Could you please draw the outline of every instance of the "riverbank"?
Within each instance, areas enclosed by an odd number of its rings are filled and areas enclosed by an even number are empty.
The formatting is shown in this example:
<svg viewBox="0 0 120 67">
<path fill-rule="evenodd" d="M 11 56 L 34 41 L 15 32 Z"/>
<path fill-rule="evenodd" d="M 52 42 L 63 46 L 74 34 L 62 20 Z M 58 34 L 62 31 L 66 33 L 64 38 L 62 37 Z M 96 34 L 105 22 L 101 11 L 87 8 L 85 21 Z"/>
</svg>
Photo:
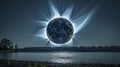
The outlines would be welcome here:
<svg viewBox="0 0 120 67">
<path fill-rule="evenodd" d="M 0 50 L 0 52 L 6 53 L 13 52 L 120 52 L 120 47 L 118 46 L 104 46 L 106 47 L 100 46 L 97 47 L 93 46 L 90 47 L 86 46 L 81 46 L 79 47 L 29 47 L 21 48 L 13 49 L 9 50 L 11 49 L 7 50 Z"/>
<path fill-rule="evenodd" d="M 120 67 L 120 64 L 78 64 L 66 63 L 68 64 L 57 63 L 43 62 L 27 61 L 23 61 L 11 60 L 0 60 L 0 67 Z"/>
<path fill-rule="evenodd" d="M 0 53 L 10 53 L 17 52 L 17 50 L 0 50 Z"/>
</svg>

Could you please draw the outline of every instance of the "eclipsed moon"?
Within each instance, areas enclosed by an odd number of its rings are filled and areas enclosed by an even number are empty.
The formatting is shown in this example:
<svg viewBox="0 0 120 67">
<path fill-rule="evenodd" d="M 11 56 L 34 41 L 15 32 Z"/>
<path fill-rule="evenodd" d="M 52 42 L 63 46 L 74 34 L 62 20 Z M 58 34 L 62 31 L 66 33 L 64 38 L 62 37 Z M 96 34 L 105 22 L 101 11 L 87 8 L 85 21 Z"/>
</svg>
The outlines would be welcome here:
<svg viewBox="0 0 120 67">
<path fill-rule="evenodd" d="M 48 33 L 46 33 L 49 39 L 53 42 L 58 44 L 62 44 L 67 42 L 72 38 L 74 30 L 72 25 L 70 21 L 64 18 L 56 18 L 52 20 L 51 20 L 47 26 L 46 32 Z"/>
</svg>

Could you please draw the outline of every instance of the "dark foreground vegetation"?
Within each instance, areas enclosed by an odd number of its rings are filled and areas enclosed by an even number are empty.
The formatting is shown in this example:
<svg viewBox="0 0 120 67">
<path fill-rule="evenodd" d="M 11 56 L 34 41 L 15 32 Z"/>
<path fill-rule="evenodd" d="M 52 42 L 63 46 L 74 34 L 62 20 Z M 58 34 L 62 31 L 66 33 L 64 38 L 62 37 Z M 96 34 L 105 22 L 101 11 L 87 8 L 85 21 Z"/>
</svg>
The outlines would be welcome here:
<svg viewBox="0 0 120 67">
<path fill-rule="evenodd" d="M 56 63 L 42 62 L 28 61 L 23 61 L 9 60 L 0 60 L 0 67 L 120 67 L 120 64 L 79 64 L 65 63 L 67 64 Z"/>
</svg>

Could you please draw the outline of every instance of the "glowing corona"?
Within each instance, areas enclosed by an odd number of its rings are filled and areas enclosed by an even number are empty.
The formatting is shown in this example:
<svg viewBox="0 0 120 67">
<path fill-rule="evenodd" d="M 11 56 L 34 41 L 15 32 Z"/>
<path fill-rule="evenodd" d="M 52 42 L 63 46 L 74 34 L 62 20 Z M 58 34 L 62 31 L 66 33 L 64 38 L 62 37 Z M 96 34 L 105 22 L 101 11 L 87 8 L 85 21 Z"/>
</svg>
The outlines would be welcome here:
<svg viewBox="0 0 120 67">
<path fill-rule="evenodd" d="M 41 23 L 39 24 L 42 24 L 44 26 L 46 27 L 44 28 L 39 30 L 37 34 L 36 33 L 37 36 L 42 38 L 46 40 L 46 42 L 48 42 L 53 46 L 60 46 L 65 45 L 69 46 L 73 45 L 73 40 L 77 38 L 75 38 L 76 33 L 77 33 L 86 26 L 92 17 L 92 16 L 95 12 L 98 7 L 96 7 L 87 13 L 78 17 L 75 19 L 74 20 L 71 18 L 73 10 L 74 7 L 72 6 L 68 7 L 63 13 L 61 16 L 59 12 L 53 3 L 51 1 L 50 3 L 51 13 L 51 17 L 49 17 L 45 16 L 47 17 L 46 21 L 36 21 Z M 74 30 L 72 38 L 67 42 L 60 44 L 62 43 L 56 43 L 50 40 L 48 36 L 47 35 L 47 30 L 46 32 L 47 28 L 47 27 L 50 21 L 51 21 L 56 18 L 64 18 L 68 20 L 69 20 L 72 25 Z M 81 11 L 84 11 L 84 7 L 83 10 Z"/>
</svg>

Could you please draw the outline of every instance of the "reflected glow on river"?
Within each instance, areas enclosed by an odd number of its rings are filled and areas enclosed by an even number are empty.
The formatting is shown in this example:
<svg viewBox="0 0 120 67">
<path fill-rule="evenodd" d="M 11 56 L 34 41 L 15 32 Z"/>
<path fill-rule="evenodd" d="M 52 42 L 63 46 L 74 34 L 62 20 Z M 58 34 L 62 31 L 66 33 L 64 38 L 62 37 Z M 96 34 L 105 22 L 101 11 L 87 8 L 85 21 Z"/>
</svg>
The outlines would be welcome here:
<svg viewBox="0 0 120 67">
<path fill-rule="evenodd" d="M 73 54 L 66 52 L 59 52 L 57 53 L 53 53 L 51 61 L 53 62 L 62 63 L 71 63 L 72 61 Z"/>
<path fill-rule="evenodd" d="M 6 59 L 15 60 L 30 61 L 36 61 L 47 62 L 62 63 L 97 63 L 112 64 L 120 64 L 120 53 L 118 52 L 20 52 L 16 53 L 0 53 L 0 59 Z"/>
</svg>

